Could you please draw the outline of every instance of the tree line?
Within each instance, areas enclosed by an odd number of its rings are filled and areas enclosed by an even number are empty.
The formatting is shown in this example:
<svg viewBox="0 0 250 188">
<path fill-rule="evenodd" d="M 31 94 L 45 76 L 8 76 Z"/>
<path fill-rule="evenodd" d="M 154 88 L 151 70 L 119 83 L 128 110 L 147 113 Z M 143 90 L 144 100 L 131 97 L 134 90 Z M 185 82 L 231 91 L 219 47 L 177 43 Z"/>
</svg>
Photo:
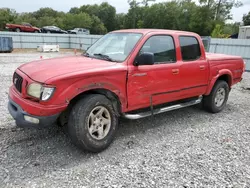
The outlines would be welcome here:
<svg viewBox="0 0 250 188">
<path fill-rule="evenodd" d="M 38 27 L 53 25 L 57 26 L 65 30 L 76 28 L 86 28 L 90 30 L 91 34 L 104 34 L 112 30 L 132 28 L 148 28 L 171 29 L 190 31 L 192 31 L 204 36 L 211 36 L 219 37 L 223 34 L 228 35 L 238 32 L 239 23 L 226 24 L 226 21 L 232 19 L 231 10 L 234 7 L 242 6 L 242 2 L 235 0 L 199 0 L 198 4 L 191 0 L 172 0 L 167 2 L 153 3 L 156 0 L 128 0 L 130 7 L 127 13 L 117 13 L 116 8 L 106 2 L 99 5 L 86 5 L 71 8 L 67 13 L 54 10 L 51 8 L 41 8 L 35 12 L 17 13 L 14 9 L 4 8 L 0 8 L 0 30 L 4 30 L 6 23 L 19 23 L 26 22 Z M 246 25 L 250 24 L 250 11 L 248 14 L 243 16 L 243 21 Z"/>
</svg>

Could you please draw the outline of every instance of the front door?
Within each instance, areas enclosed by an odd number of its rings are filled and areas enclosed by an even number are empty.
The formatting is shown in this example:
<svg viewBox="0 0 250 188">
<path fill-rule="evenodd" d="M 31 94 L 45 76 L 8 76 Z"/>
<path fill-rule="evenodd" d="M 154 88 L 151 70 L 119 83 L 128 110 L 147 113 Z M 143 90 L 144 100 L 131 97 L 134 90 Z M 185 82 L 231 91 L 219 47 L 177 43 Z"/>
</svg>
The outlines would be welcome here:
<svg viewBox="0 0 250 188">
<path fill-rule="evenodd" d="M 130 110 L 148 107 L 152 104 L 153 105 L 164 103 L 175 100 L 179 99 L 180 91 L 179 93 L 181 83 L 180 72 L 180 62 L 177 61 L 175 47 L 173 37 L 168 35 L 154 35 L 149 38 L 144 44 L 139 53 L 150 52 L 154 54 L 155 61 L 153 65 L 129 66 L 128 75 L 127 93 L 128 97 L 128 107 Z"/>
</svg>

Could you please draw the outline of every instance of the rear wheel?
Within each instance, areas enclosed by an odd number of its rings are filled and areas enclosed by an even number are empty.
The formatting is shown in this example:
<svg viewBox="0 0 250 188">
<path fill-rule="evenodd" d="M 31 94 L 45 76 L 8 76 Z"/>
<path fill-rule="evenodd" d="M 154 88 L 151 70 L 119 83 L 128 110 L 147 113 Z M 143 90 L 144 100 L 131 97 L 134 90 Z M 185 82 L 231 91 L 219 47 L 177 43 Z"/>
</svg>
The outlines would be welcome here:
<svg viewBox="0 0 250 188">
<path fill-rule="evenodd" d="M 20 28 L 16 28 L 15 31 L 17 32 L 21 32 L 21 29 Z"/>
<path fill-rule="evenodd" d="M 93 95 L 89 95 L 77 102 L 71 111 L 68 123 L 68 128 L 69 134 L 73 143 L 82 149 L 93 152 L 99 152 L 105 149 L 110 145 L 114 138 L 118 125 L 118 119 L 111 103 L 105 96 L 97 94 Z"/>
<path fill-rule="evenodd" d="M 46 31 L 46 33 L 52 33 L 50 31 Z"/>
<path fill-rule="evenodd" d="M 227 82 L 226 82 L 222 80 L 218 80 L 214 86 L 210 94 L 210 95 L 204 97 L 203 101 L 203 105 L 206 110 L 213 113 L 217 113 L 223 110 L 226 104 L 228 99 L 229 93 L 230 90 L 228 85 Z"/>
</svg>

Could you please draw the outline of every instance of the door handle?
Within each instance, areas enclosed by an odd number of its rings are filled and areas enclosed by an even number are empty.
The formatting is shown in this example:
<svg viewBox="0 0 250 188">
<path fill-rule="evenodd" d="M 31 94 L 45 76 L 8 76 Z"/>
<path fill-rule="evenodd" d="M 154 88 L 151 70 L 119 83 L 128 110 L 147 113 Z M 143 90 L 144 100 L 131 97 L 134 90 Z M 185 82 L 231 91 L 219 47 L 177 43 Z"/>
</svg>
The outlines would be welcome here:
<svg viewBox="0 0 250 188">
<path fill-rule="evenodd" d="M 179 69 L 172 69 L 172 74 L 179 74 Z"/>
<path fill-rule="evenodd" d="M 147 76 L 147 73 L 136 73 L 131 76 L 135 77 L 138 77 Z"/>
<path fill-rule="evenodd" d="M 203 65 L 201 65 L 200 68 L 200 70 L 205 70 L 205 66 Z"/>
</svg>

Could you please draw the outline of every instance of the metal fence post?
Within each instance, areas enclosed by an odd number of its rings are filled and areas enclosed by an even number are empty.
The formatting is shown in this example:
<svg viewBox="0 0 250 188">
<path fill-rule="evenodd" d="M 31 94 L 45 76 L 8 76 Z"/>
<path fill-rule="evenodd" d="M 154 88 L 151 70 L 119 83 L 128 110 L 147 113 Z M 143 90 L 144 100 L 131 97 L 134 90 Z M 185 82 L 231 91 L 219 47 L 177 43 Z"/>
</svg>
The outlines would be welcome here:
<svg viewBox="0 0 250 188">
<path fill-rule="evenodd" d="M 68 34 L 69 38 L 68 36 L 69 41 L 67 42 L 69 42 L 68 45 L 70 49 L 72 49 L 71 40 L 71 36 L 72 35 Z"/>
<path fill-rule="evenodd" d="M 217 44 L 216 42 L 215 47 L 214 53 L 218 52 L 217 51 L 218 42 Z"/>
<path fill-rule="evenodd" d="M 44 35 L 42 36 L 43 46 L 45 43 L 45 36 Z"/>
<path fill-rule="evenodd" d="M 20 43 L 20 47 L 23 48 L 22 41 L 22 36 L 19 32 Z"/>
</svg>

